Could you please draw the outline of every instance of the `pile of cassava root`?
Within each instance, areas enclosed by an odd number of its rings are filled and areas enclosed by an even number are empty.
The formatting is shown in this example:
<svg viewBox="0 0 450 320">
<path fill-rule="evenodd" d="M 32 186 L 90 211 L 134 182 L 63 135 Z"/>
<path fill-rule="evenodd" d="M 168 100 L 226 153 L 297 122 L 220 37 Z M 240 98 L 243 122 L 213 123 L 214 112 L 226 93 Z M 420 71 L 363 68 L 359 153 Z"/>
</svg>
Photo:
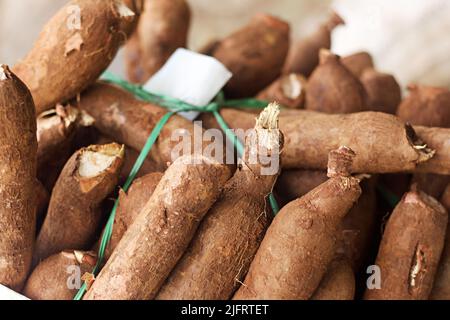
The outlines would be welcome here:
<svg viewBox="0 0 450 320">
<path fill-rule="evenodd" d="M 256 98 L 269 102 L 265 110 L 221 109 L 222 117 L 231 128 L 249 130 L 241 160 L 230 166 L 193 148 L 173 160 L 173 149 L 179 142 L 170 138 L 177 129 L 194 136 L 195 124 L 175 114 L 163 128 L 131 188 L 121 189 L 148 137 L 168 109 L 138 99 L 120 87 L 97 80 L 124 44 L 129 82 L 143 84 L 160 69 L 177 48 L 186 46 L 191 14 L 186 0 L 72 0 L 48 22 L 30 53 L 14 66 L 0 65 L 0 271 L 0 283 L 32 299 L 74 299 L 81 281 L 88 285 L 84 299 L 98 300 L 111 299 L 218 299 L 301 299 L 324 300 L 382 299 L 450 299 L 450 233 L 447 229 L 450 199 L 450 90 L 411 84 L 404 99 L 402 89 L 393 76 L 377 70 L 369 53 L 361 52 L 342 58 L 330 52 L 332 30 L 345 23 L 335 12 L 311 36 L 290 44 L 290 25 L 275 17 L 261 13 L 230 36 L 208 43 L 200 52 L 217 58 L 234 74 L 224 91 L 227 98 Z M 119 199 L 111 237 L 102 261 L 97 255 L 115 198 Z M 280 167 L 266 175 L 267 164 L 261 160 L 266 155 L 280 159 Z M 212 114 L 200 114 L 204 130 L 219 127 Z M 268 200 L 273 192 L 281 209 L 275 216 Z M 97 263 L 102 268 L 98 274 L 91 274 Z M 73 14 L 79 12 L 79 27 Z"/>
</svg>

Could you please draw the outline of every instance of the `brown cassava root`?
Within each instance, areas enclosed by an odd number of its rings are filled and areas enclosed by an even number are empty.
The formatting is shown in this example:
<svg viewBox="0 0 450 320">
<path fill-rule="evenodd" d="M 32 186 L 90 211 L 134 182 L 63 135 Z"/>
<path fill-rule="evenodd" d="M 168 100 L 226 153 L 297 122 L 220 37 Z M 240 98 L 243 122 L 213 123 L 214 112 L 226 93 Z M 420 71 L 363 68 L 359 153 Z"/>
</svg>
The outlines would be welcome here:
<svg viewBox="0 0 450 320">
<path fill-rule="evenodd" d="M 245 154 L 242 164 L 234 175 L 225 186 L 218 200 L 210 210 L 200 226 L 190 246 L 161 289 L 156 299 L 165 300 L 226 300 L 230 298 L 247 272 L 250 264 L 270 223 L 272 214 L 265 201 L 272 189 L 279 172 L 279 167 L 269 173 L 263 172 L 266 165 L 260 157 L 270 156 L 278 158 L 281 152 L 283 140 L 282 135 L 278 129 L 278 106 L 271 103 L 261 114 L 252 133 L 247 137 Z M 252 160 L 253 155 L 259 155 L 257 161 Z"/>
<path fill-rule="evenodd" d="M 355 296 L 355 278 L 351 263 L 346 258 L 340 257 L 336 257 L 330 264 L 326 273 L 322 279 L 320 284 L 311 299 L 312 300 L 353 300 Z"/>
<path fill-rule="evenodd" d="M 126 232 L 98 277 L 84 298 L 88 300 L 119 300 L 126 299 L 144 300 L 154 298 L 165 280 L 185 251 L 203 217 L 219 196 L 221 188 L 230 177 L 231 173 L 228 167 L 209 158 L 199 155 L 179 157 L 167 170 L 158 186 L 150 199 Z"/>
<path fill-rule="evenodd" d="M 4 285 L 16 290 L 21 289 L 29 271 L 34 243 L 36 223 L 36 197 L 35 193 L 36 179 L 37 155 L 36 120 L 35 110 L 32 96 L 23 82 L 4 65 L 0 65 L 0 176 L 0 284 Z"/>
<path fill-rule="evenodd" d="M 51 256 L 43 261 L 37 266 L 28 279 L 23 292 L 24 295 L 33 300 L 72 300 L 75 296 L 81 283 L 81 278 L 84 274 L 92 271 L 96 264 L 97 257 L 93 252 L 71 251 L 65 251 Z"/>
<path fill-rule="evenodd" d="M 450 300 L 450 235 L 450 221 L 447 226 L 447 230 L 444 248 L 441 257 L 432 290 L 430 297 L 431 300 Z M 441 198 L 442 205 L 446 208 L 447 212 L 450 212 L 450 185 L 448 185 Z"/>
<path fill-rule="evenodd" d="M 361 194 L 361 190 L 359 186 L 360 180 L 351 176 L 349 170 L 352 160 L 355 156 L 352 150 L 342 147 L 330 153 L 329 180 L 313 190 L 303 197 L 288 204 L 278 214 L 269 228 L 253 261 L 243 284 L 233 298 L 237 300 L 278 299 L 309 299 L 315 292 L 335 255 L 337 247 L 336 238 L 343 218 L 354 204 Z"/>
<path fill-rule="evenodd" d="M 163 176 L 163 173 L 155 172 L 157 173 L 151 173 L 135 180 L 126 194 L 123 190 L 120 191 L 119 202 L 114 223 L 112 235 L 105 252 L 105 260 L 109 259 L 109 258 L 127 230 L 134 221 L 140 212 L 151 197 Z"/>
<path fill-rule="evenodd" d="M 376 300 L 427 300 L 431 292 L 439 261 L 443 249 L 448 217 L 448 213 L 435 199 L 416 189 L 404 195 L 389 219 L 385 229 L 375 264 L 380 268 L 381 288 L 377 289 L 366 289 L 365 299 Z"/>
<path fill-rule="evenodd" d="M 281 73 L 284 61 L 288 53 L 290 28 L 287 23 L 273 16 L 266 14 L 256 14 L 248 25 L 237 31 L 221 41 L 213 50 L 212 55 L 221 62 L 233 73 L 233 78 L 226 84 L 225 91 L 228 97 L 247 97 L 255 95 L 275 80 Z"/>
<path fill-rule="evenodd" d="M 152 131 L 160 119 L 167 113 L 167 109 L 135 99 L 133 95 L 114 86 L 99 82 L 86 91 L 82 95 L 78 105 L 80 109 L 85 111 L 95 119 L 95 126 L 102 133 L 116 141 L 131 147 L 139 152 L 142 149 Z M 175 147 L 180 141 L 171 138 L 175 131 L 180 132 L 182 129 L 184 134 L 194 137 L 194 124 L 178 115 L 174 115 L 163 128 L 158 139 L 153 147 L 149 157 L 156 165 L 158 171 L 162 171 L 166 169 L 174 159 L 172 159 L 172 153 Z M 189 154 L 197 153 L 192 142 Z M 200 127 L 199 132 L 203 132 Z M 204 142 L 204 146 L 209 143 Z"/>
<path fill-rule="evenodd" d="M 80 150 L 71 157 L 65 166 L 53 190 L 47 215 L 37 240 L 34 255 L 34 263 L 38 263 L 39 261 L 68 248 L 73 248 L 77 250 L 88 250 L 93 244 L 102 219 L 102 211 L 100 206 L 103 201 L 116 187 L 124 158 L 124 146 L 116 144 L 102 145 L 94 145 Z"/>
<path fill-rule="evenodd" d="M 338 26 L 344 24 L 343 19 L 335 13 L 333 12 L 326 23 L 322 24 L 315 33 L 306 38 L 294 43 L 289 53 L 284 69 L 284 73 L 298 73 L 303 75 L 309 77 L 319 63 L 319 51 L 322 49 L 331 49 L 331 32 Z"/>
<path fill-rule="evenodd" d="M 374 112 L 365 112 L 342 115 L 332 115 L 309 111 L 299 110 L 285 110 L 280 117 L 280 129 L 285 135 L 285 145 L 281 161 L 283 169 L 325 169 L 327 165 L 328 152 L 337 148 L 341 145 L 347 145 L 356 152 L 351 171 L 355 173 L 383 173 L 413 171 L 418 171 L 445 174 L 450 173 L 450 152 L 446 152 L 450 145 L 445 143 L 450 135 L 450 129 L 418 127 L 413 128 L 403 123 L 396 116 Z M 250 129 L 253 115 L 243 111 L 232 109 L 222 109 L 220 113 L 229 126 L 234 129 Z M 211 115 L 207 114 L 201 116 L 205 128 L 217 127 L 217 123 Z"/>
<path fill-rule="evenodd" d="M 143 13 L 140 18 L 136 31 L 125 47 L 126 51 L 127 74 L 130 81 L 137 83 L 143 83 L 147 80 L 162 67 L 171 55 L 177 48 L 186 47 L 191 15 L 190 9 L 188 3 L 184 0 L 146 0 Z"/>
<path fill-rule="evenodd" d="M 47 23 L 33 47 L 26 57 L 14 66 L 13 70 L 24 82 L 29 88 L 32 94 L 38 114 L 52 108 L 58 103 L 62 103 L 72 98 L 95 81 L 112 61 L 121 44 L 125 42 L 128 34 L 134 26 L 136 15 L 120 0 L 73 0 L 65 6 Z M 72 8 L 79 8 L 80 20 L 75 16 L 78 12 L 74 12 Z"/>
</svg>

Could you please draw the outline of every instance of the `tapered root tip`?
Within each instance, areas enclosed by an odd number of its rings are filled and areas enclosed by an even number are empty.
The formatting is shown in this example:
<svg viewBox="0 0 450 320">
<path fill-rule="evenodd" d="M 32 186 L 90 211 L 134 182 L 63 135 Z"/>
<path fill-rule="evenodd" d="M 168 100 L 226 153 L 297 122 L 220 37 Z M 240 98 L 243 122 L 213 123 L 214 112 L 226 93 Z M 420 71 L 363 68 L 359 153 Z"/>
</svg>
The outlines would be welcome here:
<svg viewBox="0 0 450 320">
<path fill-rule="evenodd" d="M 329 178 L 337 177 L 338 176 L 345 177 L 349 177 L 351 174 L 351 169 L 353 162 L 355 156 L 356 156 L 355 152 L 351 149 L 345 146 L 341 146 L 339 149 L 331 151 L 329 154 L 328 165 L 328 172 L 327 174 Z"/>
<path fill-rule="evenodd" d="M 402 200 L 405 204 L 409 204 L 418 205 L 422 207 L 427 207 L 431 209 L 436 212 L 447 215 L 446 209 L 434 198 L 420 190 L 417 184 L 413 184 L 410 191 L 404 195 Z"/>
<path fill-rule="evenodd" d="M 333 11 L 330 16 L 327 23 L 327 27 L 330 31 L 330 32 L 337 27 L 341 25 L 345 25 L 345 20 L 338 14 L 334 11 Z"/>
<path fill-rule="evenodd" d="M 319 61 L 321 65 L 322 65 L 329 62 L 339 62 L 340 57 L 329 50 L 328 49 L 322 48 L 319 52 Z"/>
</svg>

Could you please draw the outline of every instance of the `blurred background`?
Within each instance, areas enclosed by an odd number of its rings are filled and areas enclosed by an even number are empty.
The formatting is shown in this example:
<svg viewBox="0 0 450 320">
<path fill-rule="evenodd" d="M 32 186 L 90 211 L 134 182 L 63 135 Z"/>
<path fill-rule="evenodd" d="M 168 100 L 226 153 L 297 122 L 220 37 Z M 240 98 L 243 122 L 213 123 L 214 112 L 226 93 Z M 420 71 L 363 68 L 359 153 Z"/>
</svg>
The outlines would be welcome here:
<svg viewBox="0 0 450 320">
<path fill-rule="evenodd" d="M 333 36 L 333 52 L 344 55 L 360 50 L 367 50 L 374 56 L 378 69 L 395 74 L 403 87 L 412 82 L 450 87 L 450 1 L 442 0 L 280 0 L 189 0 L 193 13 L 193 23 L 191 31 L 189 45 L 191 49 L 197 49 L 210 40 L 223 37 L 246 23 L 251 16 L 257 12 L 268 12 L 283 18 L 291 24 L 293 40 L 303 37 L 314 30 L 320 22 L 324 20 L 332 8 L 346 19 L 347 25 L 338 29 Z M 45 22 L 68 0 L 0 0 L 0 63 L 13 64 L 28 52 Z M 123 74 L 123 65 L 120 54 L 112 66 L 113 71 Z"/>
</svg>

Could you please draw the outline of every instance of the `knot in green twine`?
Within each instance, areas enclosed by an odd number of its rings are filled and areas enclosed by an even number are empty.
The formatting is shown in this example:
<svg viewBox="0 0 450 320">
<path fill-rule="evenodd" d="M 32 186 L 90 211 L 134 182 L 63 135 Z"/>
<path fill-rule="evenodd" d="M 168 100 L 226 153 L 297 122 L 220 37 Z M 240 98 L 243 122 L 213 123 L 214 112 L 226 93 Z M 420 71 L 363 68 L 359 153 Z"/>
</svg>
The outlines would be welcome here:
<svg viewBox="0 0 450 320">
<path fill-rule="evenodd" d="M 214 101 L 204 106 L 196 106 L 172 97 L 152 93 L 147 91 L 141 86 L 130 83 L 109 72 L 105 72 L 102 77 L 102 80 L 119 86 L 127 91 L 131 92 L 138 98 L 144 101 L 158 105 L 167 109 L 170 111 L 161 118 L 151 133 L 125 183 L 121 190 L 127 193 L 130 187 L 160 134 L 164 126 L 174 114 L 181 112 L 205 112 L 212 113 L 215 117 L 219 125 L 226 135 L 234 144 L 240 157 L 244 154 L 244 147 L 242 143 L 228 126 L 219 112 L 221 107 L 245 108 L 256 109 L 262 109 L 266 107 L 268 102 L 251 98 L 247 99 L 231 100 L 226 100 L 222 91 L 218 94 Z M 108 245 L 112 235 L 113 227 L 119 200 L 117 199 L 108 220 L 102 237 L 98 254 L 98 261 L 92 272 L 95 276 L 100 271 Z M 279 212 L 279 206 L 273 194 L 270 194 L 269 199 L 272 209 L 275 215 Z M 83 285 L 73 300 L 82 300 L 87 288 L 86 284 Z"/>
</svg>

